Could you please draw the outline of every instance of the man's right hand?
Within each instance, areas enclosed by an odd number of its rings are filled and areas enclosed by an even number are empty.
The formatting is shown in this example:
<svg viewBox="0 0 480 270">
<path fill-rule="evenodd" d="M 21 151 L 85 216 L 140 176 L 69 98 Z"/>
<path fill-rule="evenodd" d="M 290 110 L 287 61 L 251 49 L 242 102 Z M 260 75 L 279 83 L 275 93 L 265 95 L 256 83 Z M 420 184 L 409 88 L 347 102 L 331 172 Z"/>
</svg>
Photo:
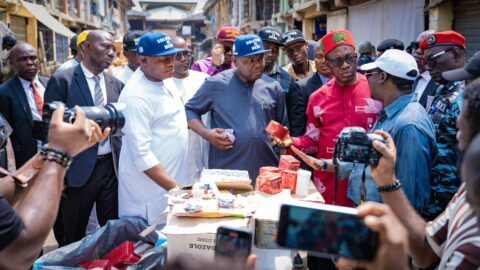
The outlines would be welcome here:
<svg viewBox="0 0 480 270">
<path fill-rule="evenodd" d="M 73 157 L 90 147 L 106 138 L 110 132 L 110 128 L 107 128 L 102 132 L 99 126 L 94 121 L 87 119 L 84 112 L 80 107 L 76 106 L 75 109 L 76 115 L 74 124 L 67 123 L 63 121 L 63 117 L 65 109 L 64 105 L 60 105 L 54 112 L 51 119 L 48 135 L 48 145 L 52 148 L 63 152 Z"/>
<path fill-rule="evenodd" d="M 207 140 L 217 149 L 223 151 L 227 151 L 233 148 L 233 144 L 234 143 L 229 140 L 227 135 L 223 129 L 218 128 L 215 128 L 208 131 L 210 132 L 207 135 Z"/>
<path fill-rule="evenodd" d="M 293 145 L 293 141 L 291 137 L 288 135 L 282 140 L 278 138 L 271 135 L 269 137 L 272 143 L 272 146 L 278 146 L 284 148 L 289 148 Z"/>
<path fill-rule="evenodd" d="M 223 45 L 219 44 L 217 44 L 212 48 L 211 52 L 212 58 L 212 63 L 216 66 L 221 66 L 223 63 L 223 59 L 224 49 Z"/>
<path fill-rule="evenodd" d="M 375 133 L 383 137 L 387 144 L 381 142 L 376 140 L 372 143 L 373 147 L 382 155 L 379 161 L 377 166 L 371 166 L 371 175 L 373 179 L 374 179 L 378 186 L 382 186 L 389 185 L 395 183 L 396 179 L 395 173 L 396 153 L 396 149 L 395 144 L 392 137 L 386 132 L 379 130 L 375 131 Z"/>
</svg>

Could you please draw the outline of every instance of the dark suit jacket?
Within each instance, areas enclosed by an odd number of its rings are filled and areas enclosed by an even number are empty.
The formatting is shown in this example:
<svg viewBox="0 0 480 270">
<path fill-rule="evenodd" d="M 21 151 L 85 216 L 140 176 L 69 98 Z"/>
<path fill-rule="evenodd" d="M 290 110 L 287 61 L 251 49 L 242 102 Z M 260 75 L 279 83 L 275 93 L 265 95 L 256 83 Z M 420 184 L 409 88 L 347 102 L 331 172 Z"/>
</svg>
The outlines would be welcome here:
<svg viewBox="0 0 480 270">
<path fill-rule="evenodd" d="M 33 138 L 32 132 L 33 124 L 33 119 L 29 103 L 24 89 L 18 76 L 14 76 L 5 82 L 0 87 L 0 111 L 11 126 L 13 131 L 10 137 L 14 151 L 16 166 L 18 169 L 37 153 L 37 140 Z M 39 76 L 39 81 L 45 86 L 47 85 L 48 79 L 47 77 Z"/>
<path fill-rule="evenodd" d="M 428 97 L 429 96 L 434 96 L 439 85 L 432 79 L 430 79 L 422 95 L 419 99 L 419 103 L 425 108 L 426 108 Z"/>
<path fill-rule="evenodd" d="M 303 132 L 296 136 L 304 135 L 305 131 L 307 118 L 306 113 L 306 109 L 308 104 L 309 98 L 313 92 L 317 90 L 323 85 L 321 80 L 317 73 L 317 71 L 310 76 L 302 79 L 296 82 L 301 90 L 302 92 L 303 101 L 305 110 L 303 111 L 302 118 L 303 119 L 302 128 Z"/>
<path fill-rule="evenodd" d="M 80 65 L 60 71 L 51 78 L 47 86 L 45 93 L 45 102 L 61 101 L 65 104 L 67 108 L 71 108 L 76 105 L 81 106 L 95 106 L 86 78 Z M 92 172 L 96 162 L 96 158 L 99 144 L 96 144 L 75 157 L 66 175 L 67 183 L 69 187 L 82 187 L 88 180 Z M 117 79 L 105 71 L 105 80 L 107 95 L 107 103 L 117 102 L 121 91 L 124 85 Z M 118 173 L 117 167 L 121 144 L 120 138 L 116 137 L 110 137 L 115 169 Z"/>
</svg>

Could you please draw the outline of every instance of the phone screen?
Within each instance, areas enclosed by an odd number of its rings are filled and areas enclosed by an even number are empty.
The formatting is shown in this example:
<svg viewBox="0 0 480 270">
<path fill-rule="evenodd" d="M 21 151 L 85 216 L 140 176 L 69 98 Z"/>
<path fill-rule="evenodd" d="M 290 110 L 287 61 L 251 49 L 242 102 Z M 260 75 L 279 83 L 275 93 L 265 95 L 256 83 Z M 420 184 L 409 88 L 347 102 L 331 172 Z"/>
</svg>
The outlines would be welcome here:
<svg viewBox="0 0 480 270">
<path fill-rule="evenodd" d="M 239 230 L 231 228 L 223 227 L 219 227 L 217 231 L 216 239 L 215 256 L 218 257 L 234 258 L 234 259 L 242 262 L 246 262 L 246 260 L 251 251 L 252 239 L 252 235 L 247 231 Z"/>
<path fill-rule="evenodd" d="M 337 256 L 363 260 L 372 260 L 375 255 L 377 247 L 378 235 L 374 232 L 365 227 L 363 219 L 358 217 L 354 214 L 307 207 L 288 205 L 282 205 L 277 240 L 279 245 L 289 248 L 314 252 L 323 257 L 330 256 Z"/>
</svg>

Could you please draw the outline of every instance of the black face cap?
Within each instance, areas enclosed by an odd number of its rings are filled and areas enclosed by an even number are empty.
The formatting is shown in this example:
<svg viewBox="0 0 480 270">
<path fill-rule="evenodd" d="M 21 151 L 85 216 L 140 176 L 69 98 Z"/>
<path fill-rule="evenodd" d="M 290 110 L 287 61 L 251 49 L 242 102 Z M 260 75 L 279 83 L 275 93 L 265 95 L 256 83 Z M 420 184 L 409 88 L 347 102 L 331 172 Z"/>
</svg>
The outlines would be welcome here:
<svg viewBox="0 0 480 270">
<path fill-rule="evenodd" d="M 292 43 L 300 41 L 304 42 L 306 41 L 301 31 L 296 29 L 285 33 L 282 37 L 283 45 L 286 46 Z"/>
<path fill-rule="evenodd" d="M 123 38 L 123 44 L 124 50 L 131 51 L 135 51 L 137 47 L 138 41 L 143 34 L 145 34 L 145 32 L 137 30 L 133 31 L 130 31 L 125 34 Z"/>
<path fill-rule="evenodd" d="M 480 77 L 480 50 L 479 52 L 475 53 L 473 57 L 472 57 L 464 68 L 461 68 L 443 72 L 442 75 L 443 78 L 448 81 L 457 81 L 468 80 Z"/>
<path fill-rule="evenodd" d="M 283 46 L 282 34 L 276 29 L 272 27 L 263 27 L 259 29 L 257 34 L 261 39 L 262 41 L 266 41 L 278 44 L 278 45 Z"/>
<path fill-rule="evenodd" d="M 402 41 L 395 39 L 387 39 L 383 41 L 377 46 L 377 51 L 379 52 L 383 52 L 389 49 L 393 49 L 404 50 L 404 45 Z"/>
</svg>

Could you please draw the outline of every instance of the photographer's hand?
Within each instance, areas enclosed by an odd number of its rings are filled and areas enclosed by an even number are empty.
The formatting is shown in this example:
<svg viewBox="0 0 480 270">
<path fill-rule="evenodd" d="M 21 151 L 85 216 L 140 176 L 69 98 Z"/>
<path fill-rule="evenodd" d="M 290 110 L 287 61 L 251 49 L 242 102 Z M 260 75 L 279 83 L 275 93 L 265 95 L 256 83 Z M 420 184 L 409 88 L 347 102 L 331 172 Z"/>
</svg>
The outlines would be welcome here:
<svg viewBox="0 0 480 270">
<path fill-rule="evenodd" d="M 375 149 L 379 151 L 382 156 L 381 157 L 377 166 L 371 166 L 371 174 L 378 186 L 383 186 L 392 184 L 396 182 L 395 170 L 396 154 L 396 149 L 395 144 L 392 137 L 388 133 L 383 131 L 377 130 L 375 133 L 382 136 L 385 140 L 387 144 L 381 142 L 376 139 L 372 144 Z"/>
<path fill-rule="evenodd" d="M 64 152 L 73 157 L 90 147 L 106 138 L 110 132 L 110 128 L 107 128 L 102 132 L 99 126 L 93 121 L 86 118 L 85 114 L 81 108 L 77 106 L 75 108 L 76 115 L 74 124 L 68 124 L 63 121 L 63 115 L 66 108 L 61 104 L 58 109 L 53 112 L 48 134 L 49 147 Z"/>
</svg>

